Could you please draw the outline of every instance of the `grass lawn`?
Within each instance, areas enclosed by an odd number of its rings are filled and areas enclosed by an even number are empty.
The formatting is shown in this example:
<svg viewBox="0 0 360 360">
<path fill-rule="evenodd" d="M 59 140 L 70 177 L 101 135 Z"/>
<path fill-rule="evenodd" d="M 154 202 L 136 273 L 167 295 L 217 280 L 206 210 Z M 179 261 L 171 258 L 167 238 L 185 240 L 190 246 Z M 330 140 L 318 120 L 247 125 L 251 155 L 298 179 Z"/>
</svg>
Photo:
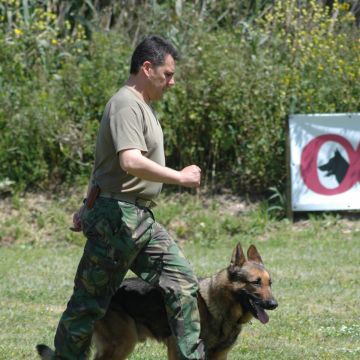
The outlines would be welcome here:
<svg viewBox="0 0 360 360">
<path fill-rule="evenodd" d="M 208 275 L 227 266 L 234 246 L 240 241 L 245 251 L 251 243 L 256 245 L 273 279 L 273 291 L 280 305 L 274 312 L 268 312 L 271 321 L 265 326 L 256 320 L 244 327 L 242 334 L 228 359 L 359 359 L 360 354 L 360 223 L 356 218 L 351 220 L 342 218 L 338 215 L 320 214 L 292 224 L 285 220 L 280 221 L 270 218 L 263 203 L 252 205 L 244 210 L 235 201 L 203 200 L 189 196 L 162 198 L 159 208 L 155 211 L 159 219 L 181 243 L 182 248 L 199 276 Z M 68 232 L 68 223 L 76 202 L 72 200 L 63 205 L 62 200 L 41 201 L 41 207 L 35 198 L 1 202 L 3 216 L 0 222 L 0 331 L 0 359 L 12 360 L 25 359 L 37 359 L 34 348 L 39 341 L 51 345 L 58 320 L 71 293 L 74 273 L 82 251 L 82 236 Z M 139 346 L 130 359 L 135 360 L 166 359 L 165 349 L 156 343 L 147 343 Z"/>
</svg>

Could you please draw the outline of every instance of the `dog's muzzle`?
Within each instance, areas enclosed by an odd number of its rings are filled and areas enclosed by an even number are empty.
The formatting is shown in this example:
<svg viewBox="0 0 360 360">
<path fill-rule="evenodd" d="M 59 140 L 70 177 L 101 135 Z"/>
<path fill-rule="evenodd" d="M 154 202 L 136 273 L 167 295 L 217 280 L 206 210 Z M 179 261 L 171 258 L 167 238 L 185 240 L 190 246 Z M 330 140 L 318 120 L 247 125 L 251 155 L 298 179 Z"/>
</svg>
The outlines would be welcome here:
<svg viewBox="0 0 360 360">
<path fill-rule="evenodd" d="M 269 320 L 269 316 L 267 314 L 265 310 L 273 310 L 277 308 L 278 304 L 276 300 L 274 299 L 264 300 L 256 299 L 258 298 L 249 297 L 249 302 L 251 306 L 251 312 L 253 313 L 254 317 L 258 319 L 262 324 L 266 324 Z"/>
<path fill-rule="evenodd" d="M 261 306 L 265 309 L 269 310 L 273 310 L 277 308 L 278 306 L 278 304 L 276 300 L 275 299 L 271 299 L 266 301 L 265 301 L 260 304 L 260 306 Z"/>
</svg>

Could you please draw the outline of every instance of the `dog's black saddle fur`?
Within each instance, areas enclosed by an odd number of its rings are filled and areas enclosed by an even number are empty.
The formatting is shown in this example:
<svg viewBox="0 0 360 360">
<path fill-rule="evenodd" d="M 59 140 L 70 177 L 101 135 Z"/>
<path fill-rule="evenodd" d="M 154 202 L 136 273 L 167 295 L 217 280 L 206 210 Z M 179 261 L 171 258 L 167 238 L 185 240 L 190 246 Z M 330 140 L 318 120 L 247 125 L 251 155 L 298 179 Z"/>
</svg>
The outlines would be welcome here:
<svg viewBox="0 0 360 360">
<path fill-rule="evenodd" d="M 121 308 L 127 312 L 136 322 L 147 327 L 158 341 L 164 339 L 171 335 L 171 331 L 167 319 L 164 300 L 160 290 L 138 278 L 130 278 L 124 280 L 120 288 L 116 292 L 112 298 L 109 309 L 117 310 Z"/>
</svg>

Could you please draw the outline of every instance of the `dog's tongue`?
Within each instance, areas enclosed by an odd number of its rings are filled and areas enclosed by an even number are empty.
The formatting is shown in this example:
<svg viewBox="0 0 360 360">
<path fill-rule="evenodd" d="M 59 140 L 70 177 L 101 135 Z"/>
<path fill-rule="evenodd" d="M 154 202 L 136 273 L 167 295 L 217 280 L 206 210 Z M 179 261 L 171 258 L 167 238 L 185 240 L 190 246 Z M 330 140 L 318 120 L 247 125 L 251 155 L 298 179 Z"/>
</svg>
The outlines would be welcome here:
<svg viewBox="0 0 360 360">
<path fill-rule="evenodd" d="M 266 324 L 269 320 L 269 318 L 266 312 L 260 307 L 259 306 L 255 306 L 257 313 L 258 320 L 263 324 Z"/>
</svg>

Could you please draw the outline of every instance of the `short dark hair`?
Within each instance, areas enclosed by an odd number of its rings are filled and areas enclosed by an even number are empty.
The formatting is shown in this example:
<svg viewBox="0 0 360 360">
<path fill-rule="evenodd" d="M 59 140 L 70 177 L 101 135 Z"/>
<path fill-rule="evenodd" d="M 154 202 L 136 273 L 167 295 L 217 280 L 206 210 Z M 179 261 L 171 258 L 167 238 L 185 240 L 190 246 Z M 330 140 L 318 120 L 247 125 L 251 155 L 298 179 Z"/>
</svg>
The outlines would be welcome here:
<svg viewBox="0 0 360 360">
<path fill-rule="evenodd" d="M 131 59 L 130 74 L 137 74 L 145 61 L 149 61 L 156 66 L 162 65 L 165 63 L 165 59 L 166 55 L 170 54 L 174 60 L 180 60 L 180 54 L 170 42 L 159 36 L 153 35 L 152 36 L 148 36 L 140 42 L 134 51 Z"/>
</svg>

